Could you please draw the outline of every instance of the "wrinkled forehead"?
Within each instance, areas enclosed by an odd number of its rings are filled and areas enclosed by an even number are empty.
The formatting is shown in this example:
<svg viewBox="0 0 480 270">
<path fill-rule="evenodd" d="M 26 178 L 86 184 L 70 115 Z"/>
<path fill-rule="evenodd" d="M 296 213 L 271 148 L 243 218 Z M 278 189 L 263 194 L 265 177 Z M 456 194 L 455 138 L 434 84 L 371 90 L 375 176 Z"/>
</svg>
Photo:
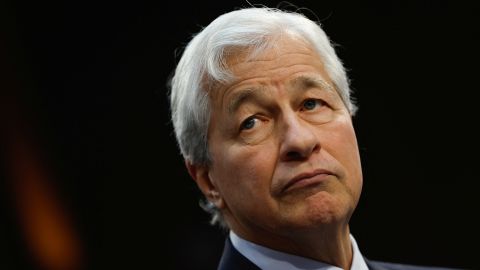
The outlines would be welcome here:
<svg viewBox="0 0 480 270">
<path fill-rule="evenodd" d="M 291 50 L 292 47 L 298 50 L 313 50 L 314 46 L 297 34 L 289 34 L 275 37 L 266 38 L 266 42 L 259 46 L 236 47 L 234 46 L 226 49 L 222 59 L 226 69 L 231 72 L 232 67 L 239 63 L 263 60 L 267 61 L 275 59 L 282 55 L 287 51 Z"/>
<path fill-rule="evenodd" d="M 300 53 L 308 53 L 312 55 L 312 62 L 314 61 L 323 65 L 322 57 L 320 55 L 309 42 L 301 37 L 288 35 L 276 38 L 273 38 L 261 46 L 250 46 L 246 47 L 234 46 L 225 49 L 219 64 L 218 68 L 229 75 L 226 80 L 220 81 L 216 80 L 209 76 L 208 84 L 205 88 L 211 99 L 223 94 L 231 85 L 236 83 L 237 79 L 236 73 L 241 69 L 239 68 L 248 64 L 251 68 L 258 64 L 260 65 L 265 62 L 272 62 L 293 51 Z M 331 81 L 325 72 L 326 81 Z"/>
</svg>

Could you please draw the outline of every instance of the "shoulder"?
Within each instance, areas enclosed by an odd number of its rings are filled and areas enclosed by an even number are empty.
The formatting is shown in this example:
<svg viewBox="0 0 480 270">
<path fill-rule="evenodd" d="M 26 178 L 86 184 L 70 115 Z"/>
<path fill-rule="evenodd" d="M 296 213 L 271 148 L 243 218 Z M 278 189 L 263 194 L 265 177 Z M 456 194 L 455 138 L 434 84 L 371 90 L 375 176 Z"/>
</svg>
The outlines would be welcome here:
<svg viewBox="0 0 480 270">
<path fill-rule="evenodd" d="M 261 270 L 258 267 L 246 258 L 235 249 L 230 241 L 229 237 L 226 238 L 224 249 L 218 268 L 218 270 Z M 458 269 L 437 267 L 413 265 L 394 263 L 385 262 L 369 260 L 365 258 L 365 260 L 368 266 L 369 270 L 460 270 Z"/>
<path fill-rule="evenodd" d="M 452 268 L 446 268 L 438 267 L 424 266 L 412 265 L 404 264 L 392 263 L 376 261 L 366 260 L 368 266 L 370 270 L 455 270 Z"/>
</svg>

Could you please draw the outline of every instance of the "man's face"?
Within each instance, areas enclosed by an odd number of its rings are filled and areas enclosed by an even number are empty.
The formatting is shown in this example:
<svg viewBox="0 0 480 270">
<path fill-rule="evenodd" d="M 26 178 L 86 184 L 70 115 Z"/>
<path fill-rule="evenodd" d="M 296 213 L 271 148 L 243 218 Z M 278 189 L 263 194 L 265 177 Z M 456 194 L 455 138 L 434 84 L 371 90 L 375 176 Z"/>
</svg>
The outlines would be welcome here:
<svg viewBox="0 0 480 270">
<path fill-rule="evenodd" d="M 248 60 L 241 53 L 229 58 L 227 63 L 235 76 L 234 82 L 211 92 L 212 106 L 208 143 L 212 161 L 207 174 L 212 186 L 219 194 L 222 201 L 218 204 L 230 228 L 242 237 L 258 243 L 268 243 L 269 239 L 282 238 L 299 231 L 309 232 L 333 224 L 346 226 L 360 196 L 362 181 L 361 167 L 356 138 L 349 113 L 326 73 L 320 57 L 316 52 L 301 42 L 288 39 L 279 42 L 275 48 Z"/>
</svg>

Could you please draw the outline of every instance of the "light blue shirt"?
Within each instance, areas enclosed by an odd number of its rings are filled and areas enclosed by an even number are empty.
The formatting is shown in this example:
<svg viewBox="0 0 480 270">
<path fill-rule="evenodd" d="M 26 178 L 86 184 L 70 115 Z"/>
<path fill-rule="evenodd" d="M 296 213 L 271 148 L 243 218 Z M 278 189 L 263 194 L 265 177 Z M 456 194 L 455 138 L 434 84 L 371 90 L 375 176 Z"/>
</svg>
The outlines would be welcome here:
<svg viewBox="0 0 480 270">
<path fill-rule="evenodd" d="M 232 231 L 230 231 L 230 239 L 234 247 L 244 256 L 260 268 L 264 270 L 342 270 L 341 268 L 307 258 L 286 253 L 278 251 L 262 246 L 253 243 L 239 237 Z M 352 264 L 350 270 L 368 270 L 367 265 L 359 249 L 355 240 L 352 235 L 350 235 L 351 243 L 352 243 L 353 257 Z"/>
</svg>

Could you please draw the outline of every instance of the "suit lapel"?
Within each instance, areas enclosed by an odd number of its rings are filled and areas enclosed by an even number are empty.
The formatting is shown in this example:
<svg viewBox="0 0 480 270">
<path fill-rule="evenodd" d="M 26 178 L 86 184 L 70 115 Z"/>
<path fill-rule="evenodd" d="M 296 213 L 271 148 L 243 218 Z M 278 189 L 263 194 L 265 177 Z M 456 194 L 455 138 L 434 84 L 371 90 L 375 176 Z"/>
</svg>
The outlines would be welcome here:
<svg viewBox="0 0 480 270">
<path fill-rule="evenodd" d="M 250 261 L 236 250 L 231 242 L 229 237 L 227 235 L 223 252 L 218 268 L 218 270 L 261 270 L 257 266 Z"/>
</svg>

